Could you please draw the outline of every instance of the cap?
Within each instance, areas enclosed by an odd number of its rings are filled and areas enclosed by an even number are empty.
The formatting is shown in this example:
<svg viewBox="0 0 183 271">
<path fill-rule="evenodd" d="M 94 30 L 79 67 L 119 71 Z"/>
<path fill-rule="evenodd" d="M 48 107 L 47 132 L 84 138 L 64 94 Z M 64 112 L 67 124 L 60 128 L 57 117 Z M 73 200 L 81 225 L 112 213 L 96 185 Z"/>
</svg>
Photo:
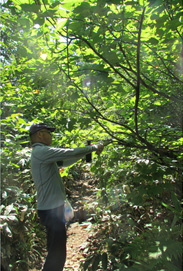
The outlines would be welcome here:
<svg viewBox="0 0 183 271">
<path fill-rule="evenodd" d="M 33 124 L 30 128 L 29 133 L 30 136 L 37 132 L 38 131 L 43 129 L 47 129 L 51 131 L 52 132 L 54 132 L 56 128 L 54 127 L 50 127 L 48 126 L 44 123 L 35 123 L 37 124 Z"/>
</svg>

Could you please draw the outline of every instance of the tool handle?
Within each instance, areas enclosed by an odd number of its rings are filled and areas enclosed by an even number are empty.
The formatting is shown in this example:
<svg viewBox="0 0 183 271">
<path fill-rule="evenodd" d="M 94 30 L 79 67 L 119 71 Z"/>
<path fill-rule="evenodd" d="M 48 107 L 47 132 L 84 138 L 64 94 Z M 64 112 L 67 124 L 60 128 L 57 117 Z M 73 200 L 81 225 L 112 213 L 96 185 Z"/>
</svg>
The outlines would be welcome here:
<svg viewBox="0 0 183 271">
<path fill-rule="evenodd" d="M 92 160 L 92 153 L 90 153 L 86 155 L 86 162 L 91 162 Z M 87 143 L 87 145 L 91 145 L 91 140 L 88 140 Z"/>
</svg>

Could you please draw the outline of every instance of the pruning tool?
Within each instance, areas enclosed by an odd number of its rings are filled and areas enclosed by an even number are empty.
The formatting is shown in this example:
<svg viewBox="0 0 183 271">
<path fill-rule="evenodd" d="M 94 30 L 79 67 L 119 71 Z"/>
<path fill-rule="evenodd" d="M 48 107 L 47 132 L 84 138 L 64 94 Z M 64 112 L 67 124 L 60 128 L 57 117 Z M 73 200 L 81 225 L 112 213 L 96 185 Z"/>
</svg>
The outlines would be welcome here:
<svg viewBox="0 0 183 271">
<path fill-rule="evenodd" d="M 99 141 L 99 144 L 103 144 L 101 145 L 106 146 L 112 143 L 113 143 L 113 139 L 106 139 L 108 140 L 103 140 Z M 91 162 L 92 160 L 92 153 L 88 154 L 86 156 L 86 162 Z M 87 140 L 87 145 L 91 145 L 91 140 Z"/>
</svg>

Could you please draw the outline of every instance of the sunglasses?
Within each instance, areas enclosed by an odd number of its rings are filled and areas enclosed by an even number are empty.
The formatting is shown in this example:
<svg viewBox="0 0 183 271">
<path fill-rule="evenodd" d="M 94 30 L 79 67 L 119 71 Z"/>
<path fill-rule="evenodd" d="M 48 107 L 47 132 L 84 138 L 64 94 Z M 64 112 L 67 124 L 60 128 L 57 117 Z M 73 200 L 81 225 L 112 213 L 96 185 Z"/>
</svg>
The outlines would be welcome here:
<svg viewBox="0 0 183 271">
<path fill-rule="evenodd" d="M 50 131 L 42 131 L 40 132 L 50 133 L 48 134 L 52 135 L 52 132 Z"/>
</svg>

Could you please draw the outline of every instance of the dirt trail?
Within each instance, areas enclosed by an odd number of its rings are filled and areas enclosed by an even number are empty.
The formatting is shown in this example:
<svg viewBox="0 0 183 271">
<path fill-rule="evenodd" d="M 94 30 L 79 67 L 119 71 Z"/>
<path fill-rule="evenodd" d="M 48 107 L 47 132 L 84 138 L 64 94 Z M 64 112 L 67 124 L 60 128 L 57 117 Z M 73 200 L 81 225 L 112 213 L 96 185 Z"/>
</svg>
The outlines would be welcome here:
<svg viewBox="0 0 183 271">
<path fill-rule="evenodd" d="M 69 270 L 79 271 L 80 269 L 80 263 L 84 261 L 84 257 L 82 255 L 83 250 L 85 249 L 87 245 L 87 241 L 89 233 L 90 232 L 86 229 L 89 227 L 85 228 L 77 222 L 72 224 L 71 225 L 68 230 L 67 252 L 67 259 L 65 264 L 64 271 Z"/>
<path fill-rule="evenodd" d="M 80 265 L 84 260 L 83 253 L 86 248 L 87 250 L 87 241 L 88 237 L 92 235 L 92 224 L 86 220 L 92 216 L 92 206 L 95 202 L 96 192 L 96 182 L 93 178 L 88 168 L 82 175 L 80 180 L 76 181 L 73 186 L 72 191 L 70 196 L 73 207 L 75 210 L 75 222 L 70 224 L 67 232 L 68 236 L 67 243 L 67 260 L 65 266 L 64 271 L 69 270 L 80 271 Z"/>
</svg>

